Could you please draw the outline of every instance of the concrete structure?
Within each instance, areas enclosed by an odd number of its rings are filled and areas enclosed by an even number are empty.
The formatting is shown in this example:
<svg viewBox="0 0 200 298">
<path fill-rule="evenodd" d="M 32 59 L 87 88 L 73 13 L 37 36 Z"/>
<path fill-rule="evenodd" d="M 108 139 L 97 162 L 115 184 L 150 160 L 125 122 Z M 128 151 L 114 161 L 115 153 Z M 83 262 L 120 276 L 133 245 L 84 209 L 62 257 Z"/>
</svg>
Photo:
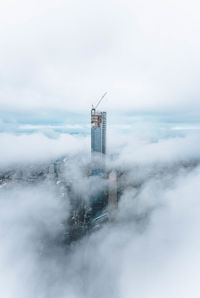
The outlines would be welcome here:
<svg viewBox="0 0 200 298">
<path fill-rule="evenodd" d="M 112 206 L 117 206 L 117 176 L 116 171 L 113 170 L 109 175 L 109 193 L 108 204 Z"/>
<path fill-rule="evenodd" d="M 49 171 L 48 169 L 49 176 L 51 179 L 55 179 L 56 175 L 56 173 L 55 164 L 53 163 L 52 162 L 49 166 Z"/>
<path fill-rule="evenodd" d="M 110 219 L 113 220 L 115 218 L 115 214 L 118 203 L 117 192 L 117 175 L 116 171 L 113 170 L 109 175 L 109 180 L 108 197 L 108 208 Z"/>
</svg>

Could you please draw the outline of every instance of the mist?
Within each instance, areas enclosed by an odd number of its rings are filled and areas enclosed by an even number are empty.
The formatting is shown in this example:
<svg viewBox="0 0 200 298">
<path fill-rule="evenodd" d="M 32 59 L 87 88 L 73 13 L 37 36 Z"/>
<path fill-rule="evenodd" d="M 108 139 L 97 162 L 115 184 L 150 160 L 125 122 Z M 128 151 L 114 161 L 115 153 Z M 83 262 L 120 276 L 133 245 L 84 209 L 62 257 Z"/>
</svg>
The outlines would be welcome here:
<svg viewBox="0 0 200 298">
<path fill-rule="evenodd" d="M 14 158 L 18 158 L 17 169 L 24 171 L 26 177 L 34 163 L 36 168 L 44 166 L 62 155 L 66 156 L 63 174 L 66 181 L 70 181 L 74 196 L 70 198 L 68 194 L 62 195 L 62 188 L 54 183 L 48 173 L 41 181 L 29 183 L 25 180 L 14 179 L 6 184 L 1 184 L 0 193 L 0 233 L 1 237 L 0 260 L 0 280 L 2 297 L 11 298 L 42 297 L 47 298 L 55 297 L 90 298 L 107 297 L 120 298 L 139 297 L 144 298 L 167 297 L 198 297 L 200 288 L 198 279 L 200 258 L 199 250 L 200 244 L 198 234 L 200 219 L 199 214 L 200 176 L 199 133 L 187 132 L 184 136 L 163 138 L 153 142 L 149 137 L 136 137 L 130 134 L 123 138 L 113 136 L 110 140 L 109 151 L 106 162 L 107 171 L 114 169 L 122 173 L 119 180 L 120 196 L 114 219 L 102 225 L 100 229 L 92 231 L 76 241 L 66 244 L 64 240 L 70 214 L 72 200 L 79 197 L 87 204 L 90 196 L 105 189 L 109 183 L 106 178 L 89 176 L 84 173 L 90 163 L 90 154 L 88 150 L 88 137 L 70 136 L 62 136 L 52 139 L 38 134 L 26 135 L 1 135 L 2 140 L 16 144 L 13 159 L 2 147 L 1 162 L 4 168 L 16 168 Z"/>
</svg>

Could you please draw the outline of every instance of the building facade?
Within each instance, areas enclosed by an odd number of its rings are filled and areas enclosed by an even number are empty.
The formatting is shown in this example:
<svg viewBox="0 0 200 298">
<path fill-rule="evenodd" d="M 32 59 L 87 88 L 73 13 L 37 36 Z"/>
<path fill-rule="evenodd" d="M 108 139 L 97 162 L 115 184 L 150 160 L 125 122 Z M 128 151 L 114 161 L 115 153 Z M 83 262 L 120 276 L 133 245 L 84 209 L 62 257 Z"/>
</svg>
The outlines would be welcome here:
<svg viewBox="0 0 200 298">
<path fill-rule="evenodd" d="M 92 154 L 97 153 L 106 154 L 106 126 L 107 122 L 106 116 L 106 112 L 95 111 L 97 110 L 93 108 L 92 107 L 91 114 L 91 150 Z"/>
</svg>

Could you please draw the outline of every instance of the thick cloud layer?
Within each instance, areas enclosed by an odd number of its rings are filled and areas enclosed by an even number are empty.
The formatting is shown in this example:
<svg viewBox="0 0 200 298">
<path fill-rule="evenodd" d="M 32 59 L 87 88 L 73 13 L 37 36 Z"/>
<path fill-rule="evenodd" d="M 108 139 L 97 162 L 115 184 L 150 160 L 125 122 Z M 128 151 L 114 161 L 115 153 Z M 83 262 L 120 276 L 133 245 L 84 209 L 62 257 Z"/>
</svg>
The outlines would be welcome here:
<svg viewBox="0 0 200 298">
<path fill-rule="evenodd" d="M 84 154 L 88 150 L 89 146 L 89 138 L 77 137 L 67 134 L 58 135 L 50 131 L 49 133 L 51 137 L 49 137 L 41 133 L 16 135 L 5 133 L 0 134 L 1 143 L 0 154 L 0 163 L 1 167 L 12 166 L 13 164 L 28 163 L 28 164 L 45 162 L 53 160 L 62 156 L 70 155 L 74 155 L 81 152 Z"/>
<path fill-rule="evenodd" d="M 199 252 L 200 244 L 198 235 L 200 222 L 199 211 L 199 199 L 200 191 L 199 182 L 200 176 L 199 159 L 199 135 L 189 135 L 184 137 L 167 139 L 152 143 L 149 139 L 135 139 L 128 136 L 121 145 L 118 138 L 113 141 L 115 152 L 110 146 L 110 151 L 114 153 L 107 161 L 107 168 L 120 170 L 122 174 L 120 180 L 121 194 L 119 204 L 114 222 L 107 223 L 99 230 L 94 232 L 69 246 L 65 245 L 62 241 L 66 226 L 63 224 L 69 216 L 69 197 L 59 197 L 57 187 L 48 179 L 35 185 L 29 185 L 15 181 L 1 187 L 0 192 L 0 232 L 2 244 L 0 250 L 0 268 L 1 294 L 7 298 L 19 298 L 34 297 L 49 298 L 53 297 L 88 298 L 98 297 L 119 298 L 139 297 L 144 298 L 167 297 L 190 297 L 195 298 L 199 296 L 199 283 L 198 279 L 200 258 Z M 74 153 L 73 145 L 70 152 L 70 158 L 66 164 L 65 178 L 71 181 L 76 193 L 84 197 L 95 192 L 95 188 L 91 188 L 91 177 L 85 176 L 83 169 L 89 161 L 88 153 Z M 59 137 L 47 145 L 54 151 L 53 157 L 60 153 Z M 81 140 L 77 137 L 72 137 L 81 144 L 79 148 L 85 148 L 85 140 Z M 31 143 L 38 142 L 38 136 L 30 136 Z M 98 181 L 96 185 L 105 187 L 105 181 Z M 36 154 L 40 161 L 43 157 L 43 147 L 41 147 L 41 155 Z M 14 136 L 15 140 L 23 136 Z"/>
</svg>

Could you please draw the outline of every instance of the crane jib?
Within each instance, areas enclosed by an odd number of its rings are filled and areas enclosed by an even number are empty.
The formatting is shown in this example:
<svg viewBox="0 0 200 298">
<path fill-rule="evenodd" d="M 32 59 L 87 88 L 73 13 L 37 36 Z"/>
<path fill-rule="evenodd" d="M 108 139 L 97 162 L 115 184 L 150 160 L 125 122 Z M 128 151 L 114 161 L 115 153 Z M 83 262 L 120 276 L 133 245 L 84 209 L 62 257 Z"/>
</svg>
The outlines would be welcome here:
<svg viewBox="0 0 200 298">
<path fill-rule="evenodd" d="M 105 96 L 106 96 L 107 92 L 106 91 L 100 99 L 95 108 L 96 110 L 97 108 Z"/>
</svg>

